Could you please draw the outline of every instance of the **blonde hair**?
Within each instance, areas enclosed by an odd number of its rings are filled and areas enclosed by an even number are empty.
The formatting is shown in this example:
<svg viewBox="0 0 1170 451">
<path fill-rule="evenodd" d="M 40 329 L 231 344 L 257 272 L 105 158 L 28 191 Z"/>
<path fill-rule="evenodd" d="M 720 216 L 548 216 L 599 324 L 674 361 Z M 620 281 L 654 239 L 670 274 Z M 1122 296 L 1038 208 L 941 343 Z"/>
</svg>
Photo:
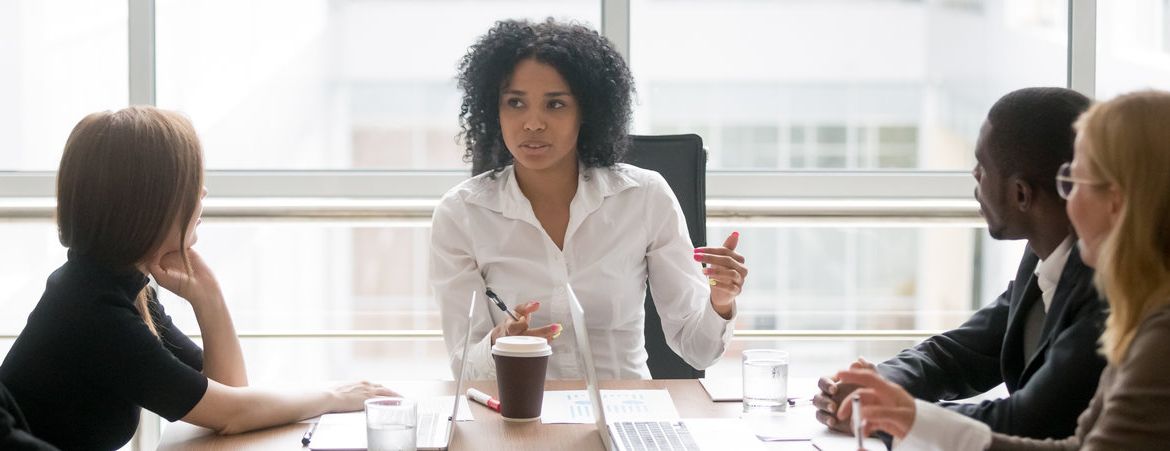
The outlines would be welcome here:
<svg viewBox="0 0 1170 451">
<path fill-rule="evenodd" d="M 116 112 L 105 111 L 88 115 L 75 126 L 66 143 L 57 178 L 57 219 L 60 243 L 74 252 L 119 272 L 136 271 L 135 267 L 164 243 L 170 230 L 177 222 L 180 232 L 180 252 L 188 273 L 192 271 L 185 251 L 188 224 L 195 212 L 203 184 L 202 150 L 192 124 L 182 114 L 146 106 L 133 106 Z M 148 290 L 144 288 L 138 295 L 135 304 L 148 328 L 157 336 L 158 332 L 149 308 Z"/>
<path fill-rule="evenodd" d="M 1117 222 L 1102 242 L 1098 253 L 1095 283 L 1111 306 L 1102 339 L 1103 353 L 1110 363 L 1116 365 L 1122 362 L 1139 326 L 1147 316 L 1170 303 L 1170 125 L 1170 93 L 1150 90 L 1126 94 L 1091 107 L 1076 123 L 1076 128 L 1089 145 L 1083 154 L 1085 166 L 1093 177 L 1109 184 L 1120 192 L 1123 201 Z"/>
</svg>

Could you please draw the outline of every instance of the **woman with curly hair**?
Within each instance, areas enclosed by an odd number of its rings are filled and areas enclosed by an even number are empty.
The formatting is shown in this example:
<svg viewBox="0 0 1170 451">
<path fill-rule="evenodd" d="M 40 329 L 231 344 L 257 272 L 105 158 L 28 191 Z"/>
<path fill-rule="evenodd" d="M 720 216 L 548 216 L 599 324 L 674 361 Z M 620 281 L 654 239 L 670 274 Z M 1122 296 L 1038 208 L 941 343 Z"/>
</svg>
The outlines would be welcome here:
<svg viewBox="0 0 1170 451">
<path fill-rule="evenodd" d="M 527 335 L 547 338 L 554 349 L 547 374 L 551 378 L 581 378 L 572 340 L 555 340 L 570 321 L 566 284 L 571 284 L 584 309 L 598 373 L 604 379 L 650 378 L 643 335 L 645 288 L 648 279 L 668 343 L 689 365 L 706 369 L 722 355 L 732 334 L 736 300 L 747 274 L 743 258 L 734 251 L 739 235 L 734 232 L 721 247 L 691 248 L 684 217 L 671 189 L 658 173 L 619 163 L 627 149 L 633 81 L 625 61 L 606 39 L 587 27 L 548 20 L 537 23 L 510 20 L 498 22 L 470 48 L 460 67 L 459 86 L 464 92 L 460 118 L 467 159 L 473 164 L 473 177 L 446 193 L 435 210 L 433 220 L 430 277 L 441 308 L 444 332 L 453 370 L 459 373 L 471 291 L 482 300 L 489 289 L 511 308 L 509 312 L 478 306 L 466 377 L 489 378 L 496 374 L 490 348 L 500 336 Z"/>
</svg>

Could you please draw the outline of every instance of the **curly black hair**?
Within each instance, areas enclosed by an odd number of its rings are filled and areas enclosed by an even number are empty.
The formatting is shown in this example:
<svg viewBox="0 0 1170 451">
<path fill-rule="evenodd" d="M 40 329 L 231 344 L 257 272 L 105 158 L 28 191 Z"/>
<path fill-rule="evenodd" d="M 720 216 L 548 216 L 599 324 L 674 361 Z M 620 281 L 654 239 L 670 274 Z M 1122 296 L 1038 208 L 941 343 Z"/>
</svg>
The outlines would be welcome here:
<svg viewBox="0 0 1170 451">
<path fill-rule="evenodd" d="M 530 58 L 553 67 L 564 77 L 580 106 L 581 124 L 577 145 L 578 159 L 587 167 L 610 167 L 620 161 L 629 147 L 628 129 L 631 116 L 631 100 L 634 83 L 626 62 L 608 40 L 592 29 L 575 23 L 561 23 L 550 18 L 536 24 L 525 20 L 500 20 L 469 49 L 459 65 L 458 86 L 463 92 L 460 114 L 461 138 L 467 148 L 463 160 L 472 163 L 473 176 L 490 170 L 495 174 L 514 161 L 503 140 L 499 118 L 499 97 L 519 61 Z"/>
</svg>

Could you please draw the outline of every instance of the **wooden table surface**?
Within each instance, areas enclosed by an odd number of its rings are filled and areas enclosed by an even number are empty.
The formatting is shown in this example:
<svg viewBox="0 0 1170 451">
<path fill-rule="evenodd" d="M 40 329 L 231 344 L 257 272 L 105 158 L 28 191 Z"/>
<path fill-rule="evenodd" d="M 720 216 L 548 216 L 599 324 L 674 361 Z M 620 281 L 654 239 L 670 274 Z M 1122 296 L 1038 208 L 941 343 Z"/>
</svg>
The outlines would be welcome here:
<svg viewBox="0 0 1170 451">
<path fill-rule="evenodd" d="M 561 449 L 584 450 L 602 450 L 603 446 L 595 424 L 543 424 L 539 421 L 524 423 L 506 423 L 498 414 L 477 403 L 470 402 L 475 421 L 457 422 L 450 449 L 457 450 L 506 449 L 510 451 Z M 240 434 L 225 436 L 216 435 L 211 430 L 180 422 L 167 425 L 158 450 L 308 450 L 300 445 L 300 438 L 309 426 L 303 422 Z M 614 380 L 601 382 L 601 387 L 607 389 L 667 389 L 681 418 L 737 418 L 742 410 L 740 402 L 712 402 L 697 380 Z M 420 397 L 450 395 L 454 387 L 454 381 L 397 381 L 384 384 L 406 397 Z M 546 390 L 584 390 L 584 381 L 547 381 Z M 779 442 L 767 444 L 770 449 L 814 449 L 809 442 Z M 494 396 L 497 392 L 495 381 L 473 381 L 469 385 Z M 812 415 L 810 405 L 787 414 Z"/>
</svg>

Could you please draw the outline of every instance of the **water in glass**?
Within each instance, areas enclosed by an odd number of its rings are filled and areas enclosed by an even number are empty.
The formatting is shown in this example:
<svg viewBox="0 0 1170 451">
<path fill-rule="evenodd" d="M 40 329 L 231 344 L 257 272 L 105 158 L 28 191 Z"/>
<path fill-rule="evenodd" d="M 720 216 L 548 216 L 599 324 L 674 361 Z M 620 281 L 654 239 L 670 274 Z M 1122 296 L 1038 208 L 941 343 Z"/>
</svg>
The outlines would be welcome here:
<svg viewBox="0 0 1170 451">
<path fill-rule="evenodd" d="M 756 413 L 765 412 L 769 413 L 786 411 L 787 401 L 788 360 L 786 352 L 771 350 L 750 350 L 744 351 L 743 362 L 743 407 L 745 413 Z"/>
<path fill-rule="evenodd" d="M 415 451 L 417 444 L 415 427 L 410 425 L 392 424 L 372 426 L 367 427 L 368 450 L 372 451 Z"/>
<path fill-rule="evenodd" d="M 417 443 L 416 431 L 417 421 L 417 404 L 414 400 L 403 398 L 389 397 L 387 398 L 373 398 L 365 401 L 367 440 L 367 448 L 371 451 L 416 451 Z"/>
</svg>

